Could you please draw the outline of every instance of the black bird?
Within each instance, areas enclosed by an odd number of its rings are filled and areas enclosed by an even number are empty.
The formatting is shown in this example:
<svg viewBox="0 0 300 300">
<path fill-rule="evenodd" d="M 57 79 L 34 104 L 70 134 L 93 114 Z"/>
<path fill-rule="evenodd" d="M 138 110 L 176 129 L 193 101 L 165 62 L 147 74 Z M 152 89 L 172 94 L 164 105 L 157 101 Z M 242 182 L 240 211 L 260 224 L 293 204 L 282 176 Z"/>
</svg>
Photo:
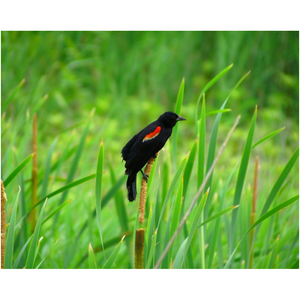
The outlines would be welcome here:
<svg viewBox="0 0 300 300">
<path fill-rule="evenodd" d="M 127 183 L 128 197 L 129 201 L 135 200 L 137 192 L 136 189 L 136 175 L 140 170 L 143 175 L 143 177 L 147 182 L 148 178 L 142 169 L 151 157 L 156 158 L 156 153 L 161 150 L 172 133 L 173 128 L 177 122 L 186 119 L 172 112 L 164 112 L 157 120 L 150 124 L 130 139 L 130 140 L 124 147 L 121 152 L 124 161 L 126 161 L 125 166 L 125 174 L 128 175 Z"/>
</svg>

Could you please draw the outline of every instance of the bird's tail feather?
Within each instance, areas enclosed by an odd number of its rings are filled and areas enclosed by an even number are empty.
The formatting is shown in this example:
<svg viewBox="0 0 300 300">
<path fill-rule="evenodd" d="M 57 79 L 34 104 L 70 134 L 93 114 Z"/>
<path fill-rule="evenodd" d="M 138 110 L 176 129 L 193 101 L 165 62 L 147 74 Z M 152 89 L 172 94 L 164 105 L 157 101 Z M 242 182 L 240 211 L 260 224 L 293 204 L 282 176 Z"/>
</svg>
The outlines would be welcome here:
<svg viewBox="0 0 300 300">
<path fill-rule="evenodd" d="M 132 174 L 134 175 L 129 175 L 127 181 L 128 198 L 130 202 L 134 201 L 136 197 L 137 192 L 136 189 L 136 174 Z"/>
</svg>

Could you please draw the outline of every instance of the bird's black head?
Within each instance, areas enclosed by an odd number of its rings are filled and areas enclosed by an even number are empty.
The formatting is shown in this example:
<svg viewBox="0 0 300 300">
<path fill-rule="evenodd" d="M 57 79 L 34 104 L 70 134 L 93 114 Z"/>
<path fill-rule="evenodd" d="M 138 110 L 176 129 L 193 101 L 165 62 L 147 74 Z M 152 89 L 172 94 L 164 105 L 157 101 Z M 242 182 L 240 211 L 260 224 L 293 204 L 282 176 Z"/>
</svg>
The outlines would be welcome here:
<svg viewBox="0 0 300 300">
<path fill-rule="evenodd" d="M 161 122 L 166 126 L 171 128 L 175 126 L 178 121 L 186 120 L 186 119 L 180 116 L 175 113 L 171 112 L 166 112 L 157 119 Z"/>
</svg>

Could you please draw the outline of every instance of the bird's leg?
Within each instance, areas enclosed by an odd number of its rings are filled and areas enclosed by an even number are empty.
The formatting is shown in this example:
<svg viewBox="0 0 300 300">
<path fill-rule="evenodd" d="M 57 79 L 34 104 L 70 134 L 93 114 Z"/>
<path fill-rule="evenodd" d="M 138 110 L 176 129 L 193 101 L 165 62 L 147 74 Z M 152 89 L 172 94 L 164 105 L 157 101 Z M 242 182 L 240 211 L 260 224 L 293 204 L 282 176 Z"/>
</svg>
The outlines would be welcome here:
<svg viewBox="0 0 300 300">
<path fill-rule="evenodd" d="M 148 184 L 148 180 L 149 176 L 144 173 L 142 169 L 140 170 L 143 176 L 144 179 Z"/>
</svg>

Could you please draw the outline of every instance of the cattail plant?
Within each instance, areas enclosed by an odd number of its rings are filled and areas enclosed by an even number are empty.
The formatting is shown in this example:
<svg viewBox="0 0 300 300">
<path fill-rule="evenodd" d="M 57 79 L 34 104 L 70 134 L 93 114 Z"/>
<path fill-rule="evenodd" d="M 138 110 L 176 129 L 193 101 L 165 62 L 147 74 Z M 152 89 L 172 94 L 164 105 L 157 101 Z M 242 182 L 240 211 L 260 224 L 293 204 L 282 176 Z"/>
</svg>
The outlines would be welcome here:
<svg viewBox="0 0 300 300">
<path fill-rule="evenodd" d="M 145 213 L 145 207 L 147 192 L 147 183 L 145 179 L 144 178 L 142 179 L 140 196 L 139 209 L 139 217 L 138 221 L 139 223 L 139 227 L 136 231 L 135 248 L 135 261 L 134 268 L 137 269 L 142 269 L 143 267 L 144 255 L 144 236 L 145 234 L 143 226 Z M 144 173 L 148 176 L 149 176 L 154 162 L 154 157 L 150 158 L 146 166 Z"/>
</svg>

